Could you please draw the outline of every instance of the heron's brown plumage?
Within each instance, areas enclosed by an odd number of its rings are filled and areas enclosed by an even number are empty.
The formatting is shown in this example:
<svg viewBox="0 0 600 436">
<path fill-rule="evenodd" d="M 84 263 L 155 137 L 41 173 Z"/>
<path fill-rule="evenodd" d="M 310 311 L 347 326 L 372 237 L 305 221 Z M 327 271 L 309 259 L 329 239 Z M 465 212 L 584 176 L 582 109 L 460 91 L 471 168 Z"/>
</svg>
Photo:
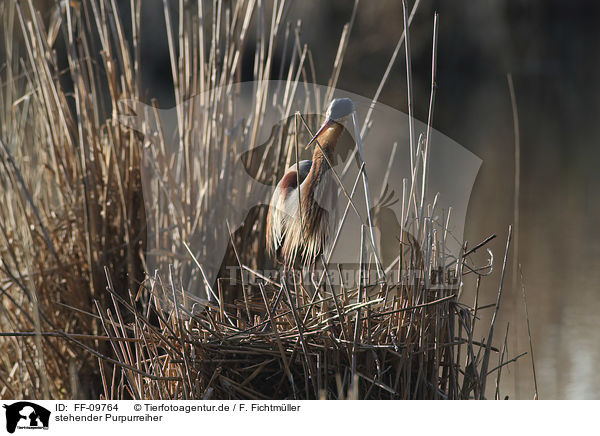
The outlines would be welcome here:
<svg viewBox="0 0 600 436">
<path fill-rule="evenodd" d="M 337 192 L 328 161 L 333 164 L 335 146 L 344 128 L 341 123 L 328 119 L 318 136 L 311 161 L 303 161 L 300 173 L 300 203 L 298 199 L 298 185 L 296 164 L 289 168 L 279 183 L 272 198 L 267 219 L 267 245 L 270 252 L 288 267 L 293 267 L 296 262 L 306 266 L 312 264 L 324 250 L 329 236 L 332 214 L 335 209 Z M 302 218 L 298 211 L 299 202 Z"/>
<path fill-rule="evenodd" d="M 293 170 L 285 173 L 283 178 L 281 180 L 279 185 L 281 189 L 284 193 L 288 193 L 291 189 L 295 189 L 297 187 L 298 179 L 297 175 L 297 171 Z M 302 181 L 299 182 L 302 183 Z"/>
</svg>

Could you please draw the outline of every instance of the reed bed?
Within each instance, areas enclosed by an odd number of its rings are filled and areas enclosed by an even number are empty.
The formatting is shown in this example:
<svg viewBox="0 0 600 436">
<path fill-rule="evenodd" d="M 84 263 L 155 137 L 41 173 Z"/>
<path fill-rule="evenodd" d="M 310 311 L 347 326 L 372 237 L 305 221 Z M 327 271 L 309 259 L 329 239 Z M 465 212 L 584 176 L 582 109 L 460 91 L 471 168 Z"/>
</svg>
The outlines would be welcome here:
<svg viewBox="0 0 600 436">
<path fill-rule="evenodd" d="M 417 237 L 422 256 L 403 257 L 402 249 L 393 265 L 380 265 L 373 235 L 363 230 L 360 285 L 346 289 L 330 285 L 325 274 L 315 284 L 263 277 L 259 271 L 268 261 L 264 250 L 265 209 L 253 209 L 235 233 L 213 217 L 225 198 L 242 198 L 248 192 L 229 190 L 240 176 L 234 163 L 245 143 L 256 149 L 266 108 L 276 107 L 282 120 L 291 120 L 262 154 L 246 156 L 244 164 L 260 181 L 274 183 L 297 157 L 298 121 L 290 103 L 298 86 L 308 89 L 317 81 L 312 51 L 302 42 L 302 23 L 287 18 L 289 3 L 282 0 L 267 4 L 260 0 L 164 3 L 164 37 L 168 40 L 176 125 L 171 133 L 145 122 L 133 127 L 123 120 L 132 115 L 130 103 L 144 99 L 140 50 L 144 35 L 140 19 L 142 0 L 130 0 L 126 22 L 114 0 L 65 1 L 44 17 L 28 0 L 1 3 L 6 61 L 0 71 L 0 180 L 3 198 L 0 207 L 0 398 L 277 399 L 340 398 L 443 399 L 485 398 L 487 380 L 495 380 L 498 398 L 501 369 L 515 359 L 492 345 L 495 321 L 500 306 L 510 238 L 507 242 L 497 300 L 492 306 L 467 305 L 460 301 L 464 274 L 477 274 L 477 286 L 494 265 L 474 266 L 470 255 L 485 248 L 488 238 L 449 261 L 443 249 L 446 233 L 433 231 L 435 200 L 425 198 L 428 171 L 429 131 L 419 139 L 409 124 L 411 171 L 402 200 L 412 224 L 406 230 Z M 231 242 L 222 265 L 236 265 L 255 279 L 209 283 L 203 271 L 213 257 L 209 248 L 219 232 L 226 232 Z M 303 111 L 318 114 L 333 96 L 358 8 L 358 1 L 342 33 L 326 93 L 309 93 Z M 242 79 L 255 81 L 254 98 L 241 128 L 229 93 Z M 408 45 L 411 25 L 419 0 L 403 16 L 404 29 L 371 105 L 375 106 L 404 43 Z M 157 152 L 154 162 L 162 162 L 155 186 L 143 187 L 144 151 L 151 144 Z M 485 339 L 473 338 L 479 312 L 494 309 L 494 317 Z M 437 16 L 432 54 L 432 82 L 428 127 L 432 121 L 435 96 Z M 362 160 L 361 140 L 368 132 L 372 108 L 360 127 L 355 119 L 359 147 L 357 159 Z M 273 95 L 263 83 L 270 79 L 282 79 L 286 86 Z M 251 77 L 243 76 L 242 60 L 249 52 L 253 57 Z M 410 50 L 405 50 L 408 89 L 412 91 Z M 428 283 L 435 277 L 453 278 L 444 286 L 433 289 Z M 181 159 L 167 159 L 164 152 L 175 144 Z M 358 176 L 369 193 L 364 164 Z M 402 271 L 420 271 L 420 278 L 407 278 Z M 408 108 L 411 121 L 413 94 L 409 91 Z M 306 118 L 307 130 L 319 120 Z M 149 102 L 155 113 L 160 112 L 156 102 Z M 367 194 L 367 212 L 373 207 Z M 367 259 L 376 258 L 374 270 Z M 275 66 L 276 53 L 283 53 Z"/>
<path fill-rule="evenodd" d="M 510 359 L 492 344 L 494 320 L 486 338 L 478 342 L 473 336 L 478 311 L 499 307 L 502 287 L 496 304 L 472 308 L 457 302 L 457 289 L 445 289 L 435 293 L 422 291 L 422 284 L 368 286 L 345 290 L 339 295 L 331 288 L 330 296 L 312 298 L 301 284 L 290 289 L 286 280 L 276 282 L 265 278 L 255 285 L 248 285 L 247 298 L 230 304 L 210 304 L 199 309 L 174 296 L 173 278 L 166 283 L 157 277 L 148 280 L 150 298 L 142 310 L 135 309 L 133 293 L 127 301 L 109 286 L 114 305 L 99 314 L 106 332 L 121 370 L 103 378 L 104 398 L 206 399 L 480 399 L 485 397 L 486 380 L 493 379 L 498 390 L 502 368 L 523 355 Z M 134 316 L 134 321 L 126 326 L 120 320 L 126 316 L 122 311 Z M 392 291 L 398 292 L 387 304 L 384 296 Z"/>
</svg>

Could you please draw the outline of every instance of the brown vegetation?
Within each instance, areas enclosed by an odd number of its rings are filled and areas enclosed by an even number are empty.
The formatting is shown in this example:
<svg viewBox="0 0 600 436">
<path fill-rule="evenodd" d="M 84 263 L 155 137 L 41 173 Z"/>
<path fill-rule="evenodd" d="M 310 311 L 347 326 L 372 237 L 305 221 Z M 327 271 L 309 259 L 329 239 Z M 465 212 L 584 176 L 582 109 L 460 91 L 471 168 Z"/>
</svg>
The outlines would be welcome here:
<svg viewBox="0 0 600 436">
<path fill-rule="evenodd" d="M 364 270 L 364 285 L 339 291 L 323 280 L 315 293 L 302 285 L 264 279 L 237 285 L 238 298 L 225 299 L 218 284 L 214 293 L 221 297 L 199 309 L 187 298 L 177 261 L 195 269 L 202 267 L 190 258 L 179 260 L 167 253 L 153 254 L 173 266 L 168 274 L 146 274 L 147 216 L 161 212 L 144 204 L 141 179 L 142 136 L 119 122 L 121 100 L 140 100 L 143 95 L 139 57 L 141 0 L 132 0 L 131 23 L 124 23 L 113 0 L 66 1 L 46 20 L 29 1 L 1 3 L 0 16 L 4 27 L 6 60 L 0 71 L 0 181 L 2 193 L 0 208 L 0 398 L 112 398 L 180 399 L 197 398 L 483 398 L 487 379 L 498 379 L 507 360 L 504 352 L 492 347 L 493 323 L 484 342 L 472 338 L 479 306 L 468 307 L 458 300 L 462 274 L 480 274 L 468 264 L 468 256 L 488 241 L 466 250 L 454 265 L 447 265 L 436 244 L 443 241 L 422 226 L 413 231 L 423 241 L 437 240 L 423 247 L 426 274 L 451 272 L 459 286 L 433 291 L 417 280 L 369 281 L 371 272 Z M 270 12 L 252 0 L 225 5 L 218 1 L 203 11 L 186 3 L 179 11 L 175 30 L 168 1 L 164 10 L 181 144 L 187 156 L 210 156 L 210 171 L 195 170 L 191 165 L 181 167 L 185 184 L 164 187 L 181 201 L 174 214 L 157 217 L 160 227 L 176 226 L 181 241 L 193 241 L 194 227 L 210 225 L 209 209 L 224 196 L 217 178 L 237 176 L 219 165 L 236 155 L 235 144 L 221 146 L 233 122 L 230 105 L 222 94 L 206 91 L 238 82 L 241 76 L 241 57 L 245 50 L 255 51 L 254 81 L 272 78 L 274 44 L 284 44 L 291 53 L 280 72 L 294 84 L 315 81 L 311 50 L 301 44 L 300 26 L 282 22 L 285 2 L 276 2 Z M 254 210 L 241 230 L 232 235 L 230 259 L 252 275 L 264 260 L 264 211 Z M 214 109 L 220 121 L 198 131 L 193 112 L 183 113 L 184 100 L 202 94 L 200 104 Z M 346 25 L 328 86 L 335 89 L 353 19 Z M 288 152 L 269 161 L 271 173 L 280 175 L 285 163 L 296 158 Z M 422 172 L 427 170 L 428 138 L 423 138 L 415 155 L 422 157 Z M 292 150 L 293 134 L 276 138 L 282 150 Z M 270 101 L 260 94 L 252 113 L 258 115 Z M 418 178 L 407 202 L 420 203 Z M 249 28 L 257 25 L 256 47 L 249 47 Z M 61 69 L 56 52 L 66 52 L 68 67 Z M 390 62 L 391 66 L 405 38 L 404 33 Z M 389 68 L 382 80 L 375 103 L 389 75 Z M 368 235 L 363 234 L 363 248 L 367 253 Z M 412 15 L 405 14 L 404 24 L 408 28 Z M 499 308 L 502 284 L 495 309 Z M 200 196 L 198 186 L 207 186 Z"/>
</svg>

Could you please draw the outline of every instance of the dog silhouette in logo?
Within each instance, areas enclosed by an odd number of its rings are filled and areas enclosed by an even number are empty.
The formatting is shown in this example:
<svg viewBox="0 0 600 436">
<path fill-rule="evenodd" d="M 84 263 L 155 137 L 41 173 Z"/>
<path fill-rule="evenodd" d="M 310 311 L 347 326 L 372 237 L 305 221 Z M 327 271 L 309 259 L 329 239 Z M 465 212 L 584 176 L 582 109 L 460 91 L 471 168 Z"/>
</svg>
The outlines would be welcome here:
<svg viewBox="0 0 600 436">
<path fill-rule="evenodd" d="M 6 428 L 9 433 L 14 433 L 18 424 L 20 423 L 23 425 L 30 427 L 40 427 L 40 421 L 43 428 L 48 428 L 49 425 L 50 411 L 34 403 L 22 401 L 23 402 L 17 402 L 10 405 L 4 405 L 6 416 Z M 23 419 L 27 423 L 21 422 Z"/>
<path fill-rule="evenodd" d="M 243 261 L 229 255 L 237 234 L 259 237 L 263 231 L 256 218 L 269 204 L 278 181 L 293 163 L 310 157 L 304 147 L 314 132 L 304 126 L 304 122 L 317 126 L 323 120 L 322 107 L 305 103 L 316 101 L 315 94 L 328 95 L 328 88 L 316 85 L 298 89 L 283 106 L 270 101 L 259 112 L 255 112 L 256 89 L 268 89 L 264 95 L 279 96 L 288 84 L 276 81 L 241 83 L 232 88 L 224 86 L 193 97 L 170 109 L 159 109 L 134 100 L 119 101 L 118 121 L 143 139 L 141 162 L 142 187 L 148 227 L 147 254 L 148 271 L 166 271 L 172 267 L 186 290 L 186 295 L 201 306 L 217 299 L 215 282 L 225 267 Z M 328 253 L 331 264 L 353 264 L 359 251 L 361 226 L 373 226 L 375 231 L 367 229 L 372 250 L 381 251 L 386 265 L 394 261 L 402 248 L 402 261 L 412 261 L 410 267 L 422 265 L 421 250 L 410 226 L 401 226 L 406 234 L 399 236 L 401 219 L 415 216 L 416 198 L 412 183 L 421 177 L 411 166 L 407 115 L 384 105 L 377 105 L 363 135 L 365 153 L 361 158 L 356 144 L 359 125 L 346 130 L 346 140 L 331 164 L 345 190 L 338 189 L 339 201 L 331 216 L 342 216 L 349 203 L 345 196 L 356 186 L 353 203 L 340 230 L 337 246 Z M 481 162 L 479 158 L 432 128 L 424 208 L 428 206 L 434 215 L 428 224 L 449 235 L 444 246 L 445 255 L 457 257 L 460 252 L 469 197 Z M 374 107 L 371 99 L 337 90 L 335 98 L 350 97 L 355 104 L 357 120 L 366 120 L 367 111 Z M 214 93 L 224 93 L 234 104 L 225 117 L 216 116 L 211 106 L 206 104 Z M 377 192 L 382 185 L 390 185 L 377 204 L 366 205 L 367 191 Z M 363 159 L 370 185 L 357 183 Z M 415 136 L 428 130 L 425 124 L 415 120 Z M 250 260 L 269 269 L 268 259 L 259 256 Z M 399 144 L 397 153 L 389 153 L 394 143 Z M 239 236 L 241 241 L 252 243 L 254 239 Z M 369 211 L 373 214 L 373 223 L 365 219 Z M 399 199 L 406 198 L 405 211 Z"/>
</svg>

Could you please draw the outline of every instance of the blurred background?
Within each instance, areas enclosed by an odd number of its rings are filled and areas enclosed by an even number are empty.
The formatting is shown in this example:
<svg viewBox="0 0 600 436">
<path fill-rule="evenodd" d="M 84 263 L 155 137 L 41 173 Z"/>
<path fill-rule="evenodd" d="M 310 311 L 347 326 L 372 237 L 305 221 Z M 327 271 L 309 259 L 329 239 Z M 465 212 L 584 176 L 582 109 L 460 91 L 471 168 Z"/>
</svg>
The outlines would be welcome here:
<svg viewBox="0 0 600 436">
<path fill-rule="evenodd" d="M 462 0 L 422 0 L 410 29 L 416 118 L 426 122 L 429 98 L 433 13 L 439 12 L 438 81 L 433 126 L 484 160 L 472 193 L 464 235 L 471 247 L 492 234 L 498 235 L 489 245 L 496 257 L 492 278 L 482 282 L 480 305 L 496 302 L 508 226 L 514 222 L 515 138 L 507 74 L 512 73 L 520 127 L 521 159 L 518 232 L 513 242 L 495 341 L 499 345 L 509 324 L 509 358 L 529 350 L 522 286 L 526 290 L 540 399 L 600 399 L 600 290 L 597 283 L 600 278 L 600 205 L 596 199 L 600 183 L 598 146 L 600 93 L 597 88 L 600 4 L 594 1 L 524 0 L 492 0 L 481 2 Z M 367 97 L 373 96 L 403 28 L 400 0 L 360 2 L 337 87 Z M 302 40 L 311 47 L 320 84 L 327 84 L 344 24 L 350 20 L 354 1 L 344 0 L 293 2 L 287 12 L 287 20 L 302 20 Z M 152 28 L 164 28 L 163 2 L 151 0 L 142 3 L 142 78 L 148 101 L 155 97 L 163 108 L 174 106 L 167 41 L 163 32 L 153 32 Z M 510 398 L 529 399 L 535 396 L 530 353 L 503 372 L 503 390 Z M 402 111 L 407 112 L 404 54 L 401 50 L 379 101 Z M 251 79 L 253 55 L 248 49 L 241 80 Z M 522 266 L 523 279 L 512 270 L 514 256 Z M 123 0 L 123 21 L 127 24 L 128 2 Z M 489 313 L 482 313 L 482 325 L 489 327 Z M 463 300 L 472 304 L 474 296 L 465 292 Z M 487 258 L 480 253 L 480 260 L 483 265 Z"/>
</svg>

